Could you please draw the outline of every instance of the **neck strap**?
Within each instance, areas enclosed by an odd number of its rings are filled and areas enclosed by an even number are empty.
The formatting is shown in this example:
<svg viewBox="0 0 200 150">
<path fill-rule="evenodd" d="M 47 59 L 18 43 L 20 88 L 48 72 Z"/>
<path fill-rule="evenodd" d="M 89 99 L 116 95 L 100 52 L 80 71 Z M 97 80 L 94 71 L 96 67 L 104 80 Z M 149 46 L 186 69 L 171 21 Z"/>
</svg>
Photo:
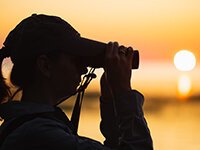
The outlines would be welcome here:
<svg viewBox="0 0 200 150">
<path fill-rule="evenodd" d="M 74 107 L 71 118 L 71 121 L 74 126 L 74 134 L 76 134 L 77 136 L 78 127 L 80 116 L 80 114 L 82 103 L 85 90 L 91 81 L 92 79 L 96 78 L 96 75 L 94 73 L 95 69 L 93 68 L 91 68 L 88 74 L 85 75 L 77 91 L 78 93 Z"/>
</svg>

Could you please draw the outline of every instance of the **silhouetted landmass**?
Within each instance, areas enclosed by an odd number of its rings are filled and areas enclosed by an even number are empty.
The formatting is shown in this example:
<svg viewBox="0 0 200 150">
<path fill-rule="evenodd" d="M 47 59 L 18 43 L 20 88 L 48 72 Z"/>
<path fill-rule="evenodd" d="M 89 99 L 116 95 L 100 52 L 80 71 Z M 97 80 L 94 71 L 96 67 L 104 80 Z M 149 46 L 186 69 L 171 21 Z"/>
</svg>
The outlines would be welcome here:
<svg viewBox="0 0 200 150">
<path fill-rule="evenodd" d="M 160 112 L 166 108 L 166 107 L 170 106 L 174 105 L 172 106 L 178 107 L 182 105 L 186 105 L 192 103 L 199 103 L 200 101 L 200 95 L 194 95 L 192 96 L 191 96 L 186 99 L 180 99 L 176 97 L 146 97 L 145 95 L 145 102 L 143 107 L 145 112 L 150 113 L 155 113 Z M 92 109 L 95 104 L 99 102 L 100 92 L 88 92 L 86 91 L 84 95 L 83 102 L 84 107 L 90 108 Z M 66 110 L 72 110 L 73 107 L 76 99 L 76 95 L 70 98 L 70 99 L 65 101 L 65 102 L 60 106 Z"/>
<path fill-rule="evenodd" d="M 200 102 L 200 95 L 193 95 L 189 97 L 189 100 L 192 101 L 196 101 Z"/>
<path fill-rule="evenodd" d="M 85 92 L 84 97 L 93 98 L 99 98 L 100 94 L 100 92 Z"/>
</svg>

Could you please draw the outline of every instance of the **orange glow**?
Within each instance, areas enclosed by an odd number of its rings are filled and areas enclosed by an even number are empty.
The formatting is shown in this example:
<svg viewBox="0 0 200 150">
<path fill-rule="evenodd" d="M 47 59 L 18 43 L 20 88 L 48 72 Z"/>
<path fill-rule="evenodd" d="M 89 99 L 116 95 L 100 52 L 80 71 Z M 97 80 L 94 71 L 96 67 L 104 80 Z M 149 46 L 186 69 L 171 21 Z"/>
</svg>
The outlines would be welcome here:
<svg viewBox="0 0 200 150">
<path fill-rule="evenodd" d="M 196 67 L 190 72 L 188 76 L 191 80 L 192 87 L 194 87 L 190 94 L 197 94 L 200 90 L 200 81 L 198 76 L 200 67 L 199 63 L 200 57 L 199 51 L 200 31 L 200 8 L 199 10 L 200 0 L 146 0 L 108 0 L 82 0 L 70 1 L 62 0 L 56 1 L 26 0 L 15 1 L 11 0 L 0 0 L 0 7 L 1 11 L 0 16 L 1 23 L 0 32 L 0 49 L 7 35 L 21 20 L 29 16 L 33 13 L 55 15 L 59 16 L 69 22 L 82 36 L 105 42 L 113 41 L 117 41 L 121 44 L 127 45 L 139 50 L 140 54 L 140 69 L 133 72 L 132 87 L 139 90 L 147 95 L 154 96 L 176 96 L 177 78 L 181 73 L 174 66 L 172 60 L 177 50 L 184 49 L 189 49 L 196 57 Z M 88 88 L 93 91 L 99 88 L 99 79 L 93 81 Z"/>
</svg>

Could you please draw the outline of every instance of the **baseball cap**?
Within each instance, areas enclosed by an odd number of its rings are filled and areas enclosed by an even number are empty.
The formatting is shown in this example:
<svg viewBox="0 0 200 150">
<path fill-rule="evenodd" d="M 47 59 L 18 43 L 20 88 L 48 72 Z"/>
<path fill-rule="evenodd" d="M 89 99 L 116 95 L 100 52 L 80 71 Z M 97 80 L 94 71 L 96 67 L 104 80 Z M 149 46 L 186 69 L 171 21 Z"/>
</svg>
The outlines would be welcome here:
<svg viewBox="0 0 200 150">
<path fill-rule="evenodd" d="M 10 32 L 4 43 L 5 48 L 10 50 L 10 55 L 11 59 L 14 63 L 18 61 L 22 61 L 38 55 L 38 54 L 47 53 L 54 51 L 62 51 L 68 54 L 77 56 L 90 57 L 96 56 L 102 54 L 106 48 L 106 44 L 101 42 L 82 37 L 80 35 L 71 25 L 64 20 L 59 17 L 41 14 L 34 14 L 29 17 L 23 20 Z"/>
</svg>

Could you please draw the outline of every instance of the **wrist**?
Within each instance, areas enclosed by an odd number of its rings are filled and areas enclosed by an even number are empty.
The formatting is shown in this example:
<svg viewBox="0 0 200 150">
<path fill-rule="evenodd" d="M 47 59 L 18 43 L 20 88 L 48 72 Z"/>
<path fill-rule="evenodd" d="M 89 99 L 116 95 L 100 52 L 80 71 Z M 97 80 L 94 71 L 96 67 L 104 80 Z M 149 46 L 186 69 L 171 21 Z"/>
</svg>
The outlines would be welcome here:
<svg viewBox="0 0 200 150">
<path fill-rule="evenodd" d="M 121 94 L 130 92 L 132 89 L 130 86 L 128 87 L 123 87 L 125 88 L 119 87 L 113 88 L 113 94 L 114 96 L 119 95 Z"/>
</svg>

